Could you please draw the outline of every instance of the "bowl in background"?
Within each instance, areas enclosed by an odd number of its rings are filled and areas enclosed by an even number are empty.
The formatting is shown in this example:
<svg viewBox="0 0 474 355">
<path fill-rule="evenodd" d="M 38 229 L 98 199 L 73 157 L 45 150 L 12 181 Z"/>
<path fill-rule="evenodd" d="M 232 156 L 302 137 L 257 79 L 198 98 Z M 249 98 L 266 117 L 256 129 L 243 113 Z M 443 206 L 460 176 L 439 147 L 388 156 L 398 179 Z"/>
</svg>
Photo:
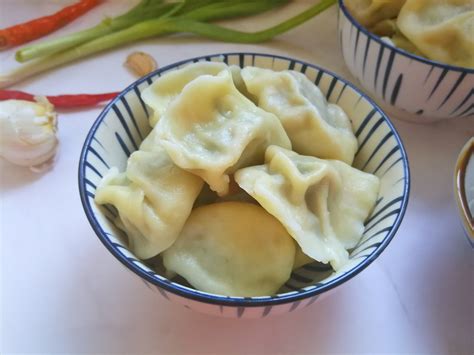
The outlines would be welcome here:
<svg viewBox="0 0 474 355">
<path fill-rule="evenodd" d="M 399 136 L 388 118 L 374 103 L 351 84 L 339 78 L 334 74 L 311 64 L 294 59 L 273 55 L 249 53 L 227 53 L 189 59 L 164 67 L 130 85 L 105 108 L 93 125 L 85 141 L 79 164 L 79 186 L 81 198 L 87 218 L 98 237 L 109 251 L 129 269 L 139 276 L 154 290 L 170 301 L 181 304 L 190 309 L 214 315 L 241 318 L 257 318 L 289 312 L 308 306 L 314 302 L 323 294 L 352 278 L 378 257 L 393 238 L 403 218 L 408 201 L 410 179 L 407 156 Z M 351 119 L 359 144 L 354 166 L 377 175 L 381 180 L 381 187 L 376 206 L 366 222 L 366 228 L 360 243 L 352 250 L 349 264 L 336 274 L 327 266 L 314 262 L 293 272 L 290 279 L 276 295 L 260 297 L 228 297 L 199 291 L 178 280 L 166 278 L 163 272 L 153 270 L 150 266 L 138 259 L 128 250 L 125 237 L 113 223 L 117 213 L 107 206 L 99 206 L 94 201 L 96 187 L 109 168 L 114 166 L 123 171 L 126 166 L 128 156 L 135 150 L 150 130 L 148 120 L 149 110 L 140 97 L 140 93 L 161 75 L 196 61 L 215 61 L 238 65 L 242 67 L 249 65 L 277 70 L 292 69 L 303 73 L 319 87 L 330 102 L 339 104 Z"/>
<path fill-rule="evenodd" d="M 344 61 L 349 70 L 365 90 L 378 99 L 387 113 L 393 114 L 398 118 L 419 123 L 426 123 L 446 119 L 474 117 L 474 97 L 472 93 L 474 86 L 474 69 L 449 65 L 427 59 L 398 48 L 384 41 L 378 36 L 371 33 L 356 21 L 345 6 L 343 0 L 339 0 L 338 27 L 338 33 L 340 45 Z"/>
<path fill-rule="evenodd" d="M 474 136 L 463 147 L 458 157 L 455 169 L 454 186 L 455 197 L 458 205 L 462 221 L 466 235 L 472 247 L 474 248 Z"/>
</svg>

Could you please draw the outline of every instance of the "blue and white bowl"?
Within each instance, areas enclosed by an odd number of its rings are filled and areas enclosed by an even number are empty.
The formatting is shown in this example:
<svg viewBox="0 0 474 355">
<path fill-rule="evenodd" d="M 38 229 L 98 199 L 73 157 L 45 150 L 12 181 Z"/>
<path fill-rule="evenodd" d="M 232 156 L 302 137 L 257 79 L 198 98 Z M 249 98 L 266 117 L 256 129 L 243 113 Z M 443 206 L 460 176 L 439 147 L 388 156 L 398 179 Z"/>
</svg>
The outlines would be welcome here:
<svg viewBox="0 0 474 355">
<path fill-rule="evenodd" d="M 357 90 L 354 86 L 331 73 L 314 65 L 290 58 L 271 55 L 247 53 L 229 53 L 212 55 L 186 60 L 164 67 L 132 84 L 107 106 L 93 125 L 85 141 L 79 164 L 79 189 L 85 212 L 96 234 L 108 250 L 129 269 L 142 278 L 148 286 L 170 301 L 181 304 L 190 309 L 214 315 L 241 318 L 256 318 L 285 313 L 306 307 L 313 303 L 323 294 L 350 279 L 360 272 L 379 256 L 393 238 L 401 222 L 407 207 L 410 181 L 407 157 L 399 136 L 385 114 L 368 98 Z M 342 107 L 351 119 L 360 147 L 355 159 L 355 166 L 367 172 L 376 174 L 381 180 L 381 188 L 375 209 L 367 221 L 363 238 L 350 254 L 350 263 L 342 270 L 334 274 L 329 267 L 318 263 L 307 265 L 295 271 L 277 295 L 261 297 L 228 297 L 201 292 L 174 280 L 170 280 L 135 257 L 128 249 L 124 236 L 114 224 L 115 212 L 107 206 L 99 206 L 94 201 L 96 187 L 109 168 L 115 166 L 121 170 L 125 169 L 128 156 L 137 149 L 150 130 L 148 119 L 150 112 L 140 97 L 140 93 L 162 74 L 179 68 L 189 63 L 198 61 L 215 61 L 238 65 L 242 67 L 249 65 L 277 70 L 292 69 L 303 73 L 319 86 L 330 102 L 336 103 Z"/>
<path fill-rule="evenodd" d="M 382 102 L 382 106 L 389 113 L 393 113 L 397 118 L 422 123 L 426 123 L 446 119 L 474 117 L 474 69 L 453 66 L 430 60 L 413 54 L 389 44 L 367 30 L 354 19 L 344 4 L 346 0 L 339 0 L 338 31 L 340 45 L 345 63 L 352 74 L 368 92 Z"/>
</svg>

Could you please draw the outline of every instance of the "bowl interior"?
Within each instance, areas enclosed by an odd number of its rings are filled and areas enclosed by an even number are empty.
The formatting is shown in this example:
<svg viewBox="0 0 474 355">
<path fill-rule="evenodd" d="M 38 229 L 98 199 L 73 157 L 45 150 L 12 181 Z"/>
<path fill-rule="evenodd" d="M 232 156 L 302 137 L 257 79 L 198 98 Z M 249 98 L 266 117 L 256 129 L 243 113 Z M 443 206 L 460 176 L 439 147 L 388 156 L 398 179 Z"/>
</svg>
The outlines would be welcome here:
<svg viewBox="0 0 474 355">
<path fill-rule="evenodd" d="M 106 107 L 93 126 L 85 142 L 79 166 L 79 185 L 83 204 L 90 223 L 102 242 L 121 262 L 148 282 L 176 294 L 209 303 L 230 304 L 237 301 L 249 305 L 259 305 L 273 302 L 278 303 L 316 295 L 338 285 L 358 273 L 379 255 L 393 237 L 401 221 L 408 201 L 409 179 L 408 164 L 403 146 L 397 133 L 383 112 L 350 84 L 338 78 L 333 74 L 310 64 L 284 57 L 249 53 L 229 53 L 195 58 L 165 67 L 134 83 Z M 149 110 L 140 97 L 140 93 L 162 74 L 196 61 L 218 61 L 243 67 L 251 65 L 276 70 L 295 70 L 303 73 L 319 87 L 330 102 L 340 105 L 350 118 L 360 146 L 353 166 L 376 175 L 381 179 L 381 187 L 375 208 L 367 220 L 364 234 L 358 245 L 350 252 L 350 262 L 341 270 L 335 273 L 327 266 L 316 262 L 302 267 L 292 273 L 291 277 L 277 295 L 265 297 L 225 297 L 195 290 L 180 279 L 168 280 L 162 272 L 139 260 L 128 250 L 125 236 L 113 224 L 117 214 L 111 207 L 95 205 L 94 198 L 96 187 L 108 169 L 115 166 L 120 170 L 125 169 L 128 156 L 137 149 L 150 130 L 148 122 Z"/>
</svg>

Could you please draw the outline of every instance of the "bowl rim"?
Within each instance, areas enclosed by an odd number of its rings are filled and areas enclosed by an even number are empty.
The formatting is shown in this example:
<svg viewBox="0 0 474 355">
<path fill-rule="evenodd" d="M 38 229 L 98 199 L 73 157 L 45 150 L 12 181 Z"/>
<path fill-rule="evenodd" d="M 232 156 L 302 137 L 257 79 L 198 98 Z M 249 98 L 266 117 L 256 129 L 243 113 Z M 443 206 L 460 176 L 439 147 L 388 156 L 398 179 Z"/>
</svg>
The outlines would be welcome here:
<svg viewBox="0 0 474 355">
<path fill-rule="evenodd" d="M 215 305 L 235 307 L 264 307 L 287 303 L 315 297 L 340 285 L 358 274 L 375 260 L 390 243 L 397 231 L 405 214 L 409 200 L 410 184 L 410 171 L 408 159 L 405 149 L 398 133 L 389 118 L 375 102 L 349 82 L 332 72 L 313 64 L 301 60 L 274 54 L 251 52 L 226 52 L 211 54 L 189 58 L 166 65 L 132 83 L 107 104 L 91 127 L 84 142 L 79 161 L 78 178 L 79 190 L 81 201 L 88 220 L 97 236 L 112 255 L 130 270 L 153 285 L 179 296 L 196 301 Z M 314 289 L 284 293 L 279 296 L 266 296 L 258 298 L 244 297 L 232 297 L 207 293 L 195 290 L 185 286 L 174 284 L 164 277 L 165 281 L 155 277 L 136 265 L 118 250 L 106 236 L 106 232 L 101 227 L 89 203 L 85 180 L 85 172 L 88 149 L 98 128 L 113 105 L 118 102 L 129 92 L 152 77 L 185 64 L 218 57 L 225 57 L 232 56 L 239 56 L 243 62 L 243 56 L 262 57 L 285 60 L 291 63 L 305 65 L 329 75 L 353 89 L 357 93 L 379 112 L 386 123 L 394 134 L 394 138 L 399 146 L 402 157 L 405 180 L 403 190 L 403 196 L 399 213 L 389 233 L 370 255 L 361 263 L 325 284 Z"/>
<path fill-rule="evenodd" d="M 471 160 L 474 162 L 474 137 L 471 137 L 465 144 L 461 150 L 456 161 L 454 172 L 454 192 L 458 207 L 461 220 L 462 220 L 468 239 L 474 248 L 474 217 L 470 211 L 465 188 L 466 188 L 466 177 L 467 167 Z"/>
<path fill-rule="evenodd" d="M 362 32 L 375 41 L 384 47 L 388 48 L 393 50 L 399 54 L 414 60 L 428 64 L 432 66 L 439 67 L 444 69 L 456 71 L 465 72 L 469 74 L 474 74 L 474 68 L 470 68 L 447 64 L 429 59 L 409 52 L 397 47 L 390 44 L 384 41 L 378 36 L 372 33 L 363 26 L 352 16 L 350 12 L 347 8 L 344 3 L 347 0 L 338 0 L 340 10 L 344 13 L 345 17 L 355 26 Z"/>
</svg>

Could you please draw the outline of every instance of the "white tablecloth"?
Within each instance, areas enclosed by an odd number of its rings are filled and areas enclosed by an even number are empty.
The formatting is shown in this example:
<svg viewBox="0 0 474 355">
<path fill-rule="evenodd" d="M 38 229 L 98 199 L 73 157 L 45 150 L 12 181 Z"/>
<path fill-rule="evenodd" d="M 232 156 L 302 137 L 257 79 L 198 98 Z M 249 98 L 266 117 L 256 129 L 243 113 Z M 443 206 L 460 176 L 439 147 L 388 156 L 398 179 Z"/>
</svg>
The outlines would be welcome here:
<svg viewBox="0 0 474 355">
<path fill-rule="evenodd" d="M 407 150 L 412 174 L 410 203 L 402 225 L 391 244 L 372 265 L 328 297 L 301 311 L 274 318 L 250 321 L 215 318 L 195 313 L 173 304 L 147 289 L 138 277 L 127 271 L 102 245 L 88 224 L 80 202 L 77 184 L 78 157 L 87 132 L 100 112 L 100 108 L 62 113 L 59 119 L 60 150 L 54 168 L 42 176 L 6 163 L 1 163 L 1 311 L 1 353 L 149 353 L 172 354 L 307 354 L 338 352 L 355 353 L 407 352 L 468 354 L 474 351 L 474 294 L 473 253 L 464 237 L 453 195 L 453 169 L 458 152 L 474 131 L 474 121 L 461 120 L 424 126 L 394 121 Z M 141 50 L 152 54 L 161 66 L 189 57 L 227 51 L 254 51 L 287 55 L 321 65 L 353 81 L 345 67 L 337 46 L 336 27 L 336 8 L 332 9 L 277 39 L 260 45 L 240 45 L 214 42 L 189 36 L 171 37 L 144 41 L 88 58 L 15 86 L 36 94 L 93 93 L 122 90 L 135 79 L 123 66 L 126 55 L 132 51 Z M 29 1 L 1 0 L 0 5 L 0 28 L 53 11 L 70 1 Z M 107 15 L 114 15 L 131 5 L 129 0 L 106 2 L 51 37 L 88 27 Z M 246 30 L 262 28 L 304 8 L 306 2 L 298 2 L 284 9 L 243 21 Z M 13 50 L 0 53 L 1 73 L 13 65 Z"/>
</svg>

